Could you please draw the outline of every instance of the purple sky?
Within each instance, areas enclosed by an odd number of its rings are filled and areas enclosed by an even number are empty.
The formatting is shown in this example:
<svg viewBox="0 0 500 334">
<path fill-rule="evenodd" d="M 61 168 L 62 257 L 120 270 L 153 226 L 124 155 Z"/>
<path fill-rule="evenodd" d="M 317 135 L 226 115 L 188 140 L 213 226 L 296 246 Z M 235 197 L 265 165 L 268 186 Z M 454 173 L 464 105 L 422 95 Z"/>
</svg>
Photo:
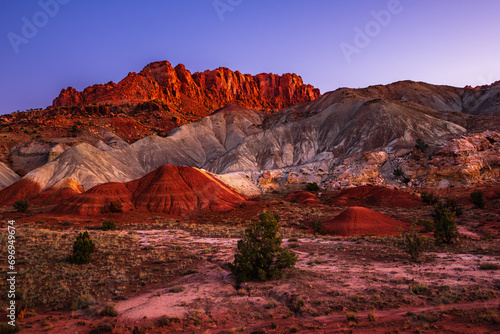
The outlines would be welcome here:
<svg viewBox="0 0 500 334">
<path fill-rule="evenodd" d="M 363 87 L 374 84 L 384 84 L 405 79 L 458 86 L 487 84 L 500 79 L 500 19 L 500 0 L 443 0 L 439 1 L 423 0 L 215 0 L 84 0 L 2 0 L 0 4 L 0 59 L 2 66 L 0 81 L 0 114 L 50 105 L 62 88 L 72 86 L 80 90 L 95 83 L 118 82 L 130 72 L 138 72 L 151 61 L 168 60 L 174 65 L 182 62 L 192 73 L 222 66 L 245 73 L 256 74 L 264 72 L 282 73 L 293 72 L 301 75 L 305 82 L 320 88 L 322 93 L 341 87 Z M 213 5 L 220 5 L 218 12 Z"/>
</svg>

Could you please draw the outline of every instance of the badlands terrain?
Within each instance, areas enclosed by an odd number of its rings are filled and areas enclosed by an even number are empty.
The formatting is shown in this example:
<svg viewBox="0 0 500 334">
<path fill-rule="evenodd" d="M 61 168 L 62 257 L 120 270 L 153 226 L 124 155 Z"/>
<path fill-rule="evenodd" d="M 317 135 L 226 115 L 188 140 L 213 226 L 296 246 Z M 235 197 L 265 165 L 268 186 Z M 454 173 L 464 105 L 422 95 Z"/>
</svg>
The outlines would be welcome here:
<svg viewBox="0 0 500 334">
<path fill-rule="evenodd" d="M 4 221 L 16 220 L 18 327 L 22 332 L 87 333 L 387 333 L 496 333 L 500 327 L 500 183 L 500 81 L 489 86 L 459 88 L 407 81 L 358 89 L 343 88 L 322 94 L 295 74 L 260 74 L 253 76 L 224 68 L 196 73 L 164 61 L 147 65 L 140 73 L 129 73 L 121 82 L 90 86 L 80 92 L 70 87 L 63 90 L 50 107 L 0 116 L 0 210 Z M 264 210 L 277 214 L 284 245 L 299 255 L 295 267 L 286 270 L 283 279 L 264 282 L 237 282 L 228 267 L 245 230 Z M 423 234 L 432 237 L 423 222 L 432 218 L 433 206 L 422 202 L 422 192 L 451 200 L 463 211 L 454 217 L 459 235 L 452 244 L 437 244 L 415 262 L 401 245 L 401 234 L 416 221 Z M 70 262 L 73 242 L 81 231 L 88 231 L 97 248 L 89 264 L 77 265 Z M 482 208 L 471 203 L 471 192 L 480 190 L 486 203 Z M 101 231 L 104 220 L 116 222 L 117 230 Z M 13 205 L 21 200 L 29 203 L 26 212 L 19 212 Z M 7 233 L 1 233 L 2 254 L 6 257 Z M 2 310 L 8 301 L 2 295 Z"/>
</svg>

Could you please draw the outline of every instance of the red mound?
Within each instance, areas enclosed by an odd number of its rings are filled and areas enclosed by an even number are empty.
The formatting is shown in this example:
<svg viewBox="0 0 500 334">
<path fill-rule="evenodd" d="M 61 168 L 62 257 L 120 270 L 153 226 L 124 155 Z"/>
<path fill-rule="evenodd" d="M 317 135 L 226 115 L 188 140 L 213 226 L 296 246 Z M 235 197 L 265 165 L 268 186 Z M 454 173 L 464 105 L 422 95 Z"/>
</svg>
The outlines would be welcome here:
<svg viewBox="0 0 500 334">
<path fill-rule="evenodd" d="M 322 204 L 322 203 L 317 197 L 317 196 L 312 193 L 304 191 L 298 191 L 300 192 L 295 192 L 288 195 L 286 198 L 287 201 L 291 201 L 295 199 L 296 199 L 297 203 L 302 204 L 310 204 L 308 205 Z"/>
<path fill-rule="evenodd" d="M 93 215 L 109 211 L 111 206 L 111 202 L 118 201 L 122 204 L 122 212 L 130 211 L 133 207 L 133 197 L 131 193 L 124 183 L 110 182 L 92 188 L 86 192 L 68 199 L 56 207 L 55 211 L 62 213 L 73 213 L 85 215 Z"/>
<path fill-rule="evenodd" d="M 201 209 L 207 209 L 217 212 L 230 210 L 245 201 L 244 197 L 235 192 L 226 185 L 209 174 L 194 168 L 165 165 L 139 179 L 125 183 L 108 183 L 97 186 L 82 194 L 72 197 L 55 208 L 57 213 L 75 213 L 87 215 L 93 215 L 108 211 L 112 202 L 118 202 L 122 204 L 123 211 L 128 211 L 134 208 L 151 212 L 164 213 L 174 215 L 184 215 L 194 210 Z"/>
<path fill-rule="evenodd" d="M 37 183 L 23 178 L 6 188 L 0 191 L 0 205 L 7 205 L 14 204 L 18 200 L 26 199 L 30 199 L 40 193 L 42 187 Z"/>
<path fill-rule="evenodd" d="M 370 206 L 393 207 L 411 208 L 412 207 L 422 205 L 422 202 L 416 196 L 400 191 L 378 186 L 366 185 L 342 190 L 338 195 L 329 202 L 329 204 L 339 206 Z"/>
<path fill-rule="evenodd" d="M 391 218 L 381 213 L 362 207 L 350 207 L 337 216 L 332 220 L 324 224 L 325 233 L 337 236 L 355 236 L 364 235 L 387 236 L 392 236 L 399 235 L 398 227 L 407 228 L 408 224 Z"/>
</svg>

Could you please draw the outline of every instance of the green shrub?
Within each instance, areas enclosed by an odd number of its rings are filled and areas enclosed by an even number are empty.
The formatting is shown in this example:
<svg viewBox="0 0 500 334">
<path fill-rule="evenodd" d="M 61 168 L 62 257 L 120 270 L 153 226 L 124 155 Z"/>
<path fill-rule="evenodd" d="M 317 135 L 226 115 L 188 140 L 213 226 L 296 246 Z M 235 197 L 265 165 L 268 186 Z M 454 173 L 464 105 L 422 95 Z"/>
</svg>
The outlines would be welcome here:
<svg viewBox="0 0 500 334">
<path fill-rule="evenodd" d="M 428 290 L 429 289 L 427 285 L 423 284 L 419 284 L 415 285 L 410 285 L 410 289 L 414 294 L 419 295 L 425 294 Z"/>
<path fill-rule="evenodd" d="M 28 211 L 29 205 L 28 200 L 24 199 L 22 200 L 17 200 L 14 204 L 13 206 L 16 211 L 24 213 Z"/>
<path fill-rule="evenodd" d="M 494 263 L 480 263 L 479 268 L 482 270 L 499 270 L 500 268 L 500 266 L 498 264 Z"/>
<path fill-rule="evenodd" d="M 405 175 L 403 171 L 400 167 L 394 169 L 393 174 L 396 178 L 399 178 L 405 176 Z"/>
<path fill-rule="evenodd" d="M 90 295 L 88 294 L 83 294 L 78 297 L 72 301 L 71 310 L 76 310 L 85 309 L 92 305 L 95 305 L 96 303 L 95 299 Z"/>
<path fill-rule="evenodd" d="M 439 198 L 438 196 L 431 193 L 423 192 L 421 194 L 421 199 L 424 204 L 428 204 L 432 205 L 437 203 L 439 202 Z"/>
<path fill-rule="evenodd" d="M 260 222 L 255 222 L 249 227 L 245 231 L 244 239 L 238 240 L 237 249 L 233 263 L 228 263 L 230 269 L 239 281 L 258 280 L 263 281 L 281 277 L 284 269 L 289 267 L 293 267 L 297 260 L 297 256 L 294 252 L 281 248 L 282 238 L 278 233 L 279 229 L 278 222 L 275 216 L 268 212 L 264 212 L 259 215 Z"/>
<path fill-rule="evenodd" d="M 173 293 L 179 293 L 183 291 L 184 291 L 185 288 L 183 286 L 179 285 L 176 285 L 172 287 L 168 290 L 168 292 Z"/>
<path fill-rule="evenodd" d="M 173 323 L 180 323 L 180 319 L 177 317 L 169 317 L 165 315 L 162 315 L 158 320 L 158 326 L 160 327 L 164 327 L 169 326 Z"/>
<path fill-rule="evenodd" d="M 424 253 L 431 248 L 431 243 L 428 237 L 420 235 L 416 228 L 416 224 L 418 222 L 413 223 L 409 231 L 407 232 L 403 230 L 401 237 L 401 243 L 405 251 L 410 255 L 413 260 L 419 260 Z"/>
<path fill-rule="evenodd" d="M 423 230 L 420 232 L 426 233 L 430 232 L 434 232 L 434 222 L 431 220 L 422 220 L 421 223 L 422 226 L 423 224 Z"/>
<path fill-rule="evenodd" d="M 102 224 L 101 228 L 103 231 L 114 230 L 116 229 L 116 223 L 114 221 L 110 220 L 104 220 Z"/>
<path fill-rule="evenodd" d="M 352 312 L 348 312 L 347 314 L 346 312 L 346 317 L 348 322 L 351 322 L 358 323 L 358 318 L 357 314 Z"/>
<path fill-rule="evenodd" d="M 416 140 L 416 144 L 415 147 L 421 151 L 423 154 L 427 150 L 428 146 L 423 140 L 419 138 L 419 139 Z"/>
<path fill-rule="evenodd" d="M 101 316 L 115 317 L 118 316 L 118 312 L 115 308 L 114 304 L 108 304 L 100 311 Z"/>
<path fill-rule="evenodd" d="M 90 255 L 95 251 L 96 247 L 94 243 L 91 239 L 87 231 L 79 234 L 76 240 L 73 245 L 72 262 L 76 264 L 85 264 L 90 262 Z"/>
<path fill-rule="evenodd" d="M 450 212 L 454 213 L 456 217 L 460 217 L 463 213 L 463 209 L 462 207 L 458 205 L 456 200 L 451 198 L 446 198 L 444 204 L 444 206 L 450 210 Z"/>
<path fill-rule="evenodd" d="M 478 208 L 484 208 L 485 204 L 484 195 L 483 191 L 479 190 L 476 190 L 470 194 L 471 202 Z"/>
<path fill-rule="evenodd" d="M 316 220 L 311 222 L 312 226 L 312 227 L 314 234 L 323 234 L 324 232 L 323 222 L 319 221 L 320 220 Z"/>
<path fill-rule="evenodd" d="M 447 209 L 442 203 L 438 203 L 435 207 L 432 216 L 434 220 L 434 238 L 437 240 L 435 241 L 449 244 L 458 238 L 457 226 L 455 222 L 454 214 Z"/>
<path fill-rule="evenodd" d="M 311 182 L 309 183 L 308 183 L 306 188 L 307 188 L 308 191 L 318 191 L 319 189 L 319 185 L 315 182 Z"/>
</svg>

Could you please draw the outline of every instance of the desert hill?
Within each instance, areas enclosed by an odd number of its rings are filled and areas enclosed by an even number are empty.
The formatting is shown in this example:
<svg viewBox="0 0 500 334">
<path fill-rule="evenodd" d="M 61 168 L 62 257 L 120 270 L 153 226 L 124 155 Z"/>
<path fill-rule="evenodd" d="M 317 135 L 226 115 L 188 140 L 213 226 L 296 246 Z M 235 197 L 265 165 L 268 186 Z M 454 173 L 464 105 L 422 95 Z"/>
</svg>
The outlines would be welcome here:
<svg viewBox="0 0 500 334">
<path fill-rule="evenodd" d="M 332 220 L 324 224 L 325 233 L 337 236 L 356 236 L 365 235 L 388 236 L 393 236 L 401 233 L 399 229 L 407 228 L 408 224 L 391 218 L 381 213 L 362 207 L 350 207 L 344 211 Z"/>
<path fill-rule="evenodd" d="M 58 213 L 76 213 L 86 215 L 94 215 L 109 211 L 112 203 L 118 203 L 120 210 L 129 211 L 133 209 L 144 210 L 149 212 L 162 213 L 173 215 L 184 215 L 194 210 L 203 209 L 208 209 L 213 212 L 227 211 L 244 202 L 245 198 L 240 195 L 209 173 L 194 168 L 165 165 L 139 179 L 125 183 L 112 182 L 99 185 L 84 193 L 74 196 L 59 204 L 54 211 Z"/>
</svg>

